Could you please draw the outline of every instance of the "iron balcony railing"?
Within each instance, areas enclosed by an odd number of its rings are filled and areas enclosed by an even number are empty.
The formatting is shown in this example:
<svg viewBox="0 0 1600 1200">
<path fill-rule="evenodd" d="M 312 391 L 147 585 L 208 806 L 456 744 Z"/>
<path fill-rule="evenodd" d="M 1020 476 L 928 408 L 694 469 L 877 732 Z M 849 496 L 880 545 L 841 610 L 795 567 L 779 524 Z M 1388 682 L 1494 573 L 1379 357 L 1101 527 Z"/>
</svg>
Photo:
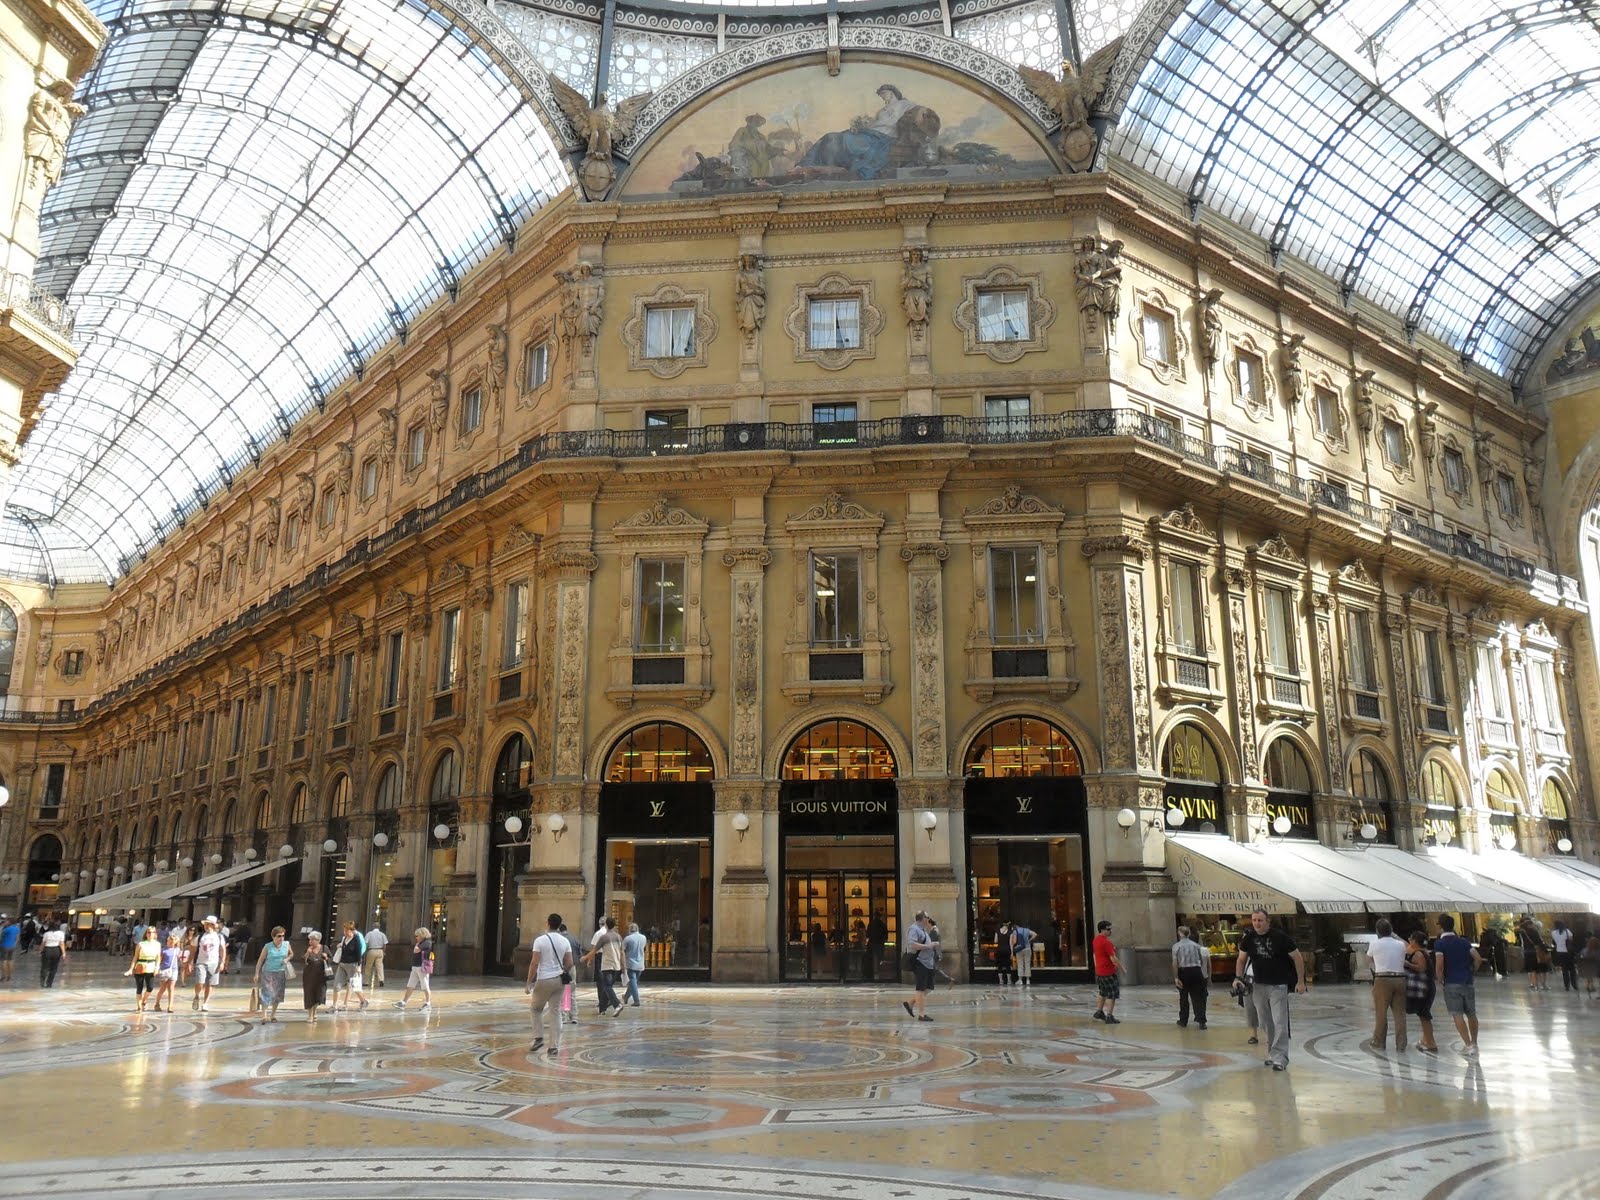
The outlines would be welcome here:
<svg viewBox="0 0 1600 1200">
<path fill-rule="evenodd" d="M 1512 556 L 1496 553 L 1465 535 L 1440 532 L 1415 517 L 1354 499 L 1338 484 L 1296 477 L 1231 448 L 1185 434 L 1170 423 L 1131 409 L 1093 409 L 1038 416 L 993 418 L 950 415 L 914 415 L 872 420 L 819 423 L 734 423 L 673 430 L 667 439 L 657 430 L 599 430 L 557 431 L 530 438 L 508 460 L 457 482 L 446 496 L 427 506 L 406 511 L 385 531 L 358 540 L 340 558 L 327 562 L 73 713 L 0 711 L 0 724 L 69 724 L 92 715 L 282 611 L 288 610 L 468 504 L 497 491 L 539 462 L 588 458 L 637 459 L 656 457 L 688 457 L 718 453 L 848 451 L 915 445 L 1031 444 L 1131 437 L 1173 452 L 1185 460 L 1234 478 L 1243 478 L 1301 502 L 1339 510 L 1391 534 L 1401 534 L 1446 555 L 1465 559 L 1518 582 L 1544 581 L 1547 591 L 1577 596 L 1577 584 Z"/>
<path fill-rule="evenodd" d="M 0 289 L 5 307 L 24 311 L 65 339 L 70 340 L 74 332 L 76 311 L 64 301 L 39 287 L 29 275 L 0 269 Z"/>
</svg>

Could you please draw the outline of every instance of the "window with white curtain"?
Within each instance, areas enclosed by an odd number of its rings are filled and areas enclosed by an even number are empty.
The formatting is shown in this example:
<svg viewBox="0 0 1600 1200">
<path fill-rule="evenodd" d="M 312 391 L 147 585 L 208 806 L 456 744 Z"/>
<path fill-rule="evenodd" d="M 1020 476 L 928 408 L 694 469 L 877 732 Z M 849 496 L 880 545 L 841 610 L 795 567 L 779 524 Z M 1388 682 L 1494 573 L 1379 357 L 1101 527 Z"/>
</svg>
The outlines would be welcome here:
<svg viewBox="0 0 1600 1200">
<path fill-rule="evenodd" d="M 695 310 L 692 305 L 652 307 L 646 309 L 644 355 L 648 358 L 692 357 L 696 353 L 695 330 Z"/>
<path fill-rule="evenodd" d="M 1293 596 L 1287 588 L 1270 586 L 1265 589 L 1264 598 L 1267 632 L 1267 651 L 1269 664 L 1276 673 L 1293 673 L 1297 668 L 1297 654 L 1293 613 Z"/>
<path fill-rule="evenodd" d="M 1027 340 L 1030 335 L 1029 308 L 1029 292 L 1025 289 L 984 290 L 977 293 L 978 342 L 1006 342 Z"/>
<path fill-rule="evenodd" d="M 854 349 L 861 346 L 860 311 L 859 297 L 828 299 L 811 299 L 808 304 L 809 348 L 813 350 Z"/>
<path fill-rule="evenodd" d="M 1205 649 L 1200 618 L 1199 593 L 1199 573 L 1194 563 L 1174 560 L 1168 564 L 1169 598 L 1171 618 L 1171 636 L 1174 649 L 1199 655 Z"/>
</svg>

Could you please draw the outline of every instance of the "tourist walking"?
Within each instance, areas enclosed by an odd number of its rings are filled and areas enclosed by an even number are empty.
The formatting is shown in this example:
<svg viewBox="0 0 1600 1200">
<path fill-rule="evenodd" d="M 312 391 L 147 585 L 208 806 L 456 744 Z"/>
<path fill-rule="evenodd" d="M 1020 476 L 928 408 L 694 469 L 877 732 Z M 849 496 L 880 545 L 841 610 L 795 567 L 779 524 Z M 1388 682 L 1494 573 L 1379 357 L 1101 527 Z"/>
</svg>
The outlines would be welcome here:
<svg viewBox="0 0 1600 1200">
<path fill-rule="evenodd" d="M 173 1010 L 173 1005 L 180 972 L 183 954 L 181 932 L 175 925 L 168 934 L 161 952 L 154 1003 L 155 1011 L 162 1012 L 162 1000 L 166 999 L 166 1011 L 170 1014 Z"/>
<path fill-rule="evenodd" d="M 1578 972 L 1585 985 L 1585 995 L 1594 996 L 1597 992 L 1597 981 L 1600 981 L 1600 937 L 1591 931 L 1585 939 L 1583 947 L 1578 956 Z"/>
<path fill-rule="evenodd" d="M 293 948 L 287 941 L 285 927 L 275 926 L 269 940 L 262 947 L 255 966 L 254 985 L 257 991 L 261 1013 L 260 1024 L 277 1021 L 276 1011 L 285 998 L 287 982 L 292 974 Z"/>
<path fill-rule="evenodd" d="M 193 969 L 195 986 L 192 1008 L 206 1013 L 213 989 L 220 980 L 222 972 L 226 968 L 228 954 L 227 943 L 218 930 L 217 917 L 207 916 L 203 922 L 203 930 L 196 947 Z"/>
<path fill-rule="evenodd" d="M 1248 1032 L 1247 1045 L 1259 1045 L 1259 1025 L 1253 1001 L 1253 979 L 1251 967 L 1247 964 L 1244 974 L 1236 976 L 1230 988 L 1230 993 L 1241 1007 L 1246 1018 Z"/>
<path fill-rule="evenodd" d="M 40 959 L 41 987 L 53 988 L 58 970 L 64 962 L 67 952 L 65 944 L 66 936 L 65 932 L 58 923 L 52 921 L 48 923 L 44 931 L 40 936 Z"/>
<path fill-rule="evenodd" d="M 1012 928 L 1012 953 L 1017 982 L 1021 988 L 1027 988 L 1031 986 L 1034 935 L 1031 929 L 1021 922 L 1014 922 Z"/>
<path fill-rule="evenodd" d="M 143 937 L 134 944 L 129 967 L 124 974 L 133 977 L 136 997 L 136 1012 L 143 1013 L 146 1009 L 147 1002 L 154 991 L 157 974 L 160 970 L 161 944 L 155 926 L 146 926 L 143 931 Z"/>
<path fill-rule="evenodd" d="M 1463 1041 L 1463 1053 L 1469 1057 L 1477 1057 L 1479 1026 L 1475 1003 L 1475 978 L 1482 958 L 1470 942 L 1455 933 L 1455 918 L 1449 914 L 1441 914 L 1438 920 L 1441 933 L 1434 946 L 1435 977 L 1443 986 L 1446 1006 Z"/>
<path fill-rule="evenodd" d="M 431 1008 L 431 978 L 434 968 L 434 951 L 431 931 L 426 927 L 418 927 L 413 933 L 412 963 L 406 986 L 402 996 L 393 1006 L 398 1009 L 404 1010 L 413 991 L 420 991 L 423 997 L 421 1008 L 425 1010 Z"/>
<path fill-rule="evenodd" d="M 563 985 L 561 1011 L 565 1022 L 574 1026 L 578 1023 L 576 1006 L 574 1002 L 575 978 L 571 978 Z M 558 931 L 567 941 L 571 950 L 574 965 L 582 959 L 584 952 L 579 940 L 563 922 Z M 569 972 L 569 976 L 575 976 L 576 965 Z"/>
<path fill-rule="evenodd" d="M 1480 960 L 1489 963 L 1497 980 L 1505 978 L 1509 974 L 1505 939 L 1498 929 L 1492 926 L 1486 926 L 1479 938 Z"/>
<path fill-rule="evenodd" d="M 1577 947 L 1577 936 L 1561 919 L 1554 923 L 1551 935 L 1551 948 L 1555 964 L 1561 972 L 1564 991 L 1579 991 L 1575 951 Z"/>
<path fill-rule="evenodd" d="M 389 940 L 379 924 L 375 923 L 365 936 L 365 952 L 363 958 L 363 972 L 365 979 L 365 986 L 368 991 L 385 986 L 384 952 Z"/>
<path fill-rule="evenodd" d="M 302 980 L 303 998 L 308 1024 L 317 1024 L 319 1010 L 327 1001 L 328 966 L 329 958 L 322 942 L 321 932 L 313 931 L 308 934 L 308 944 L 302 962 Z"/>
<path fill-rule="evenodd" d="M 936 959 L 940 944 L 932 933 L 933 920 L 925 910 L 918 910 L 906 938 L 906 952 L 914 978 L 914 994 L 912 1000 L 902 1002 L 902 1006 L 910 1017 L 923 1022 L 933 1021 L 925 1012 L 926 996 L 934 990 Z"/>
<path fill-rule="evenodd" d="M 1207 1029 L 1207 1014 L 1210 958 L 1209 951 L 1195 940 L 1189 926 L 1178 926 L 1178 939 L 1170 949 L 1174 982 L 1179 994 L 1179 1013 L 1177 1024 L 1181 1027 L 1187 1027 L 1192 1009 L 1197 1027 L 1202 1030 Z"/>
<path fill-rule="evenodd" d="M 630 923 L 628 933 L 623 939 L 622 947 L 627 975 L 627 983 L 624 1002 L 635 1007 L 640 1007 L 639 981 L 645 968 L 648 939 L 639 929 L 637 923 Z"/>
<path fill-rule="evenodd" d="M 1393 1016 L 1395 1028 L 1395 1050 L 1402 1052 L 1406 1049 L 1406 995 L 1405 972 L 1406 944 L 1393 935 L 1391 921 L 1381 917 L 1375 924 L 1376 939 L 1369 945 L 1365 958 L 1372 975 L 1372 1000 L 1374 1011 L 1374 1029 L 1370 1047 L 1382 1053 L 1386 1048 L 1389 1017 Z"/>
<path fill-rule="evenodd" d="M 1013 979 L 1013 940 L 1011 923 L 1007 920 L 997 929 L 994 953 L 998 984 L 1003 987 L 1009 985 Z"/>
<path fill-rule="evenodd" d="M 1436 996 L 1436 985 L 1433 958 L 1427 947 L 1427 935 L 1423 929 L 1412 931 L 1408 939 L 1404 967 L 1406 974 L 1406 1013 L 1418 1019 L 1420 1029 L 1418 1047 L 1421 1052 L 1438 1053 L 1434 1030 L 1432 1009 Z"/>
<path fill-rule="evenodd" d="M 555 1057 L 559 1051 L 562 1029 L 561 1015 L 555 998 L 571 984 L 575 950 L 562 931 L 564 927 L 560 914 L 552 913 L 547 917 L 547 930 L 532 942 L 527 990 L 531 997 L 531 1016 L 534 1035 L 529 1054 L 533 1055 L 544 1049 L 548 1057 Z"/>
<path fill-rule="evenodd" d="M 616 933 L 616 919 L 608 916 L 604 920 L 602 928 L 597 931 L 589 953 L 585 957 L 585 961 L 594 963 L 596 978 L 598 1011 L 600 1015 L 618 1016 L 622 1010 L 622 1004 L 616 992 L 616 986 L 621 980 L 625 962 L 622 947 L 622 937 Z"/>
<path fill-rule="evenodd" d="M 13 981 L 14 961 L 21 938 L 21 925 L 13 918 L 0 917 L 0 982 L 9 983 Z"/>
<path fill-rule="evenodd" d="M 1285 931 L 1272 925 L 1270 915 L 1262 908 L 1256 908 L 1251 914 L 1251 927 L 1241 935 L 1236 972 L 1242 974 L 1247 965 L 1254 971 L 1250 997 L 1258 1023 L 1265 1036 L 1268 1048 L 1264 1065 L 1281 1072 L 1288 1066 L 1289 1014 L 1289 988 L 1302 995 L 1306 989 L 1304 959 L 1296 943 Z"/>
<path fill-rule="evenodd" d="M 1531 918 L 1525 918 L 1519 928 L 1517 941 L 1523 955 L 1523 969 L 1528 978 L 1529 990 L 1548 990 L 1547 980 L 1549 969 L 1548 949 L 1538 928 Z"/>
<path fill-rule="evenodd" d="M 1116 1004 L 1120 996 L 1120 962 L 1111 933 L 1113 926 L 1109 920 L 1102 920 L 1097 925 L 1097 934 L 1091 944 L 1096 982 L 1097 1000 L 1093 1019 L 1109 1024 L 1119 1024 L 1120 1020 L 1114 1014 Z"/>
<path fill-rule="evenodd" d="M 340 942 L 329 952 L 333 965 L 333 1006 L 335 1011 L 346 1011 L 352 1001 L 359 1001 L 360 1009 L 365 1010 L 370 1004 L 362 992 L 362 971 L 366 948 L 365 941 L 352 920 L 344 922 Z"/>
</svg>

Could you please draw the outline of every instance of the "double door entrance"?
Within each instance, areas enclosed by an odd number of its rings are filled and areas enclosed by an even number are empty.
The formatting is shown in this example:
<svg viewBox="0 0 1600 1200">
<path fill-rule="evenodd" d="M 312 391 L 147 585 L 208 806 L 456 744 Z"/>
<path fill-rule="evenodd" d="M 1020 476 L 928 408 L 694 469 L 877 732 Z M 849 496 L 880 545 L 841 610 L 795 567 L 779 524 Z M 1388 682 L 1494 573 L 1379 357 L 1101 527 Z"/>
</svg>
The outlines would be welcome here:
<svg viewBox="0 0 1600 1200">
<path fill-rule="evenodd" d="M 784 940 L 783 979 L 792 982 L 888 982 L 898 978 L 897 966 L 899 919 L 893 838 L 868 837 L 792 837 L 787 840 L 784 879 Z"/>
</svg>

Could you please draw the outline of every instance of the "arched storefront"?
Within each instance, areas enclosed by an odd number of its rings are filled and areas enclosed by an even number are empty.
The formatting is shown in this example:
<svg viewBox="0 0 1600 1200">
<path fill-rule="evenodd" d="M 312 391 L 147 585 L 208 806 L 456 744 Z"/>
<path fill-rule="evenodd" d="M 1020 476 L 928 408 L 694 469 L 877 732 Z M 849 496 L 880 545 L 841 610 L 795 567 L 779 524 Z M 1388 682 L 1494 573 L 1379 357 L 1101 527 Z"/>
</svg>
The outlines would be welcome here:
<svg viewBox="0 0 1600 1200">
<path fill-rule="evenodd" d="M 1357 752 L 1350 764 L 1350 788 L 1353 801 L 1350 833 L 1360 840 L 1367 841 L 1359 835 L 1363 826 L 1371 825 L 1376 834 L 1370 841 L 1382 844 L 1395 844 L 1395 834 L 1392 789 L 1387 769 L 1372 751 L 1363 749 Z M 1431 763 L 1435 769 L 1442 770 L 1438 763 Z"/>
<path fill-rule="evenodd" d="M 361 923 L 364 931 L 376 925 L 392 936 L 403 936 L 407 931 L 394 929 L 389 925 L 391 893 L 396 873 L 402 781 L 399 766 L 391 760 L 381 768 L 373 795 L 373 832 L 367 896 L 367 918 Z"/>
<path fill-rule="evenodd" d="M 793 740 L 784 752 L 779 797 L 780 870 L 783 883 L 780 978 L 789 981 L 850 982 L 900 978 L 896 958 L 902 924 L 898 898 L 896 762 L 883 737 L 864 724 L 846 719 L 830 719 L 813 724 Z"/>
<path fill-rule="evenodd" d="M 54 911 L 59 893 L 59 881 L 63 851 L 62 843 L 55 835 L 46 834 L 35 839 L 30 848 L 28 856 L 25 903 L 27 907 L 41 914 Z"/>
<path fill-rule="evenodd" d="M 513 956 L 522 939 L 517 879 L 527 866 L 531 818 L 530 793 L 532 750 L 528 739 L 518 731 L 506 739 L 498 753 L 491 785 L 491 812 L 488 832 L 492 851 L 488 854 L 483 938 L 485 974 L 510 975 L 513 970 Z M 508 830 L 505 824 L 513 818 L 513 827 Z"/>
<path fill-rule="evenodd" d="M 319 835 L 314 824 L 303 830 L 292 831 L 291 839 L 298 851 L 314 842 L 320 843 L 319 874 L 322 920 L 319 926 L 331 946 L 340 936 L 343 919 L 360 921 L 362 914 L 357 911 L 343 911 L 340 900 L 344 897 L 349 864 L 346 853 L 353 788 L 350 776 L 341 771 L 330 790 L 327 824 Z M 280 869 L 279 874 L 285 876 L 302 865 L 297 863 Z M 329 842 L 334 844 L 335 850 L 326 849 Z M 345 908 L 352 907 L 347 900 Z"/>
<path fill-rule="evenodd" d="M 430 929 L 436 942 L 448 945 L 451 941 L 450 933 L 451 909 L 449 887 L 456 868 L 461 773 L 460 758 L 453 749 L 445 749 L 436 762 L 429 783 L 427 825 L 424 831 L 427 869 L 426 891 L 427 903 L 423 924 Z"/>
<path fill-rule="evenodd" d="M 1226 781 L 1218 752 L 1208 735 L 1194 722 L 1183 722 L 1173 728 L 1162 750 L 1161 770 L 1167 781 L 1163 790 L 1163 798 L 1169 814 L 1174 810 L 1184 818 L 1180 825 L 1169 815 L 1168 822 L 1190 832 L 1229 834 L 1225 788 Z"/>
<path fill-rule="evenodd" d="M 1266 806 L 1269 829 L 1274 836 L 1310 840 L 1317 839 L 1314 803 L 1314 785 L 1309 764 L 1300 748 L 1288 737 L 1280 736 L 1270 743 L 1263 758 L 1264 781 L 1267 787 Z"/>
<path fill-rule="evenodd" d="M 1575 851 L 1572 835 L 1568 804 L 1561 786 L 1552 778 L 1547 778 L 1542 786 L 1541 797 L 1543 812 L 1547 824 L 1549 852 L 1558 855 L 1572 855 Z"/>
<path fill-rule="evenodd" d="M 599 811 L 600 916 L 614 916 L 623 931 L 635 922 L 648 939 L 647 968 L 653 972 L 674 971 L 700 978 L 710 974 L 712 941 L 712 893 L 711 844 L 714 811 L 713 762 L 707 745 L 689 729 L 673 723 L 659 722 L 634 727 L 614 745 L 605 764 Z"/>
<path fill-rule="evenodd" d="M 1061 729 L 1039 718 L 1009 717 L 991 724 L 975 737 L 964 758 L 964 799 L 974 972 L 993 968 L 997 929 L 1004 922 L 1022 923 L 1035 934 L 1034 969 L 1086 968 L 1090 920 L 1088 888 L 1089 849 L 1086 796 L 1079 749 Z"/>
<path fill-rule="evenodd" d="M 1495 768 L 1488 772 L 1485 782 L 1486 799 L 1489 810 L 1490 837 L 1495 847 L 1505 850 L 1520 850 L 1517 825 L 1518 799 L 1514 784 L 1503 770 Z"/>
<path fill-rule="evenodd" d="M 1424 762 L 1422 782 L 1425 811 L 1424 843 L 1439 846 L 1462 845 L 1459 807 L 1459 794 L 1454 781 L 1446 768 L 1437 758 Z"/>
</svg>

